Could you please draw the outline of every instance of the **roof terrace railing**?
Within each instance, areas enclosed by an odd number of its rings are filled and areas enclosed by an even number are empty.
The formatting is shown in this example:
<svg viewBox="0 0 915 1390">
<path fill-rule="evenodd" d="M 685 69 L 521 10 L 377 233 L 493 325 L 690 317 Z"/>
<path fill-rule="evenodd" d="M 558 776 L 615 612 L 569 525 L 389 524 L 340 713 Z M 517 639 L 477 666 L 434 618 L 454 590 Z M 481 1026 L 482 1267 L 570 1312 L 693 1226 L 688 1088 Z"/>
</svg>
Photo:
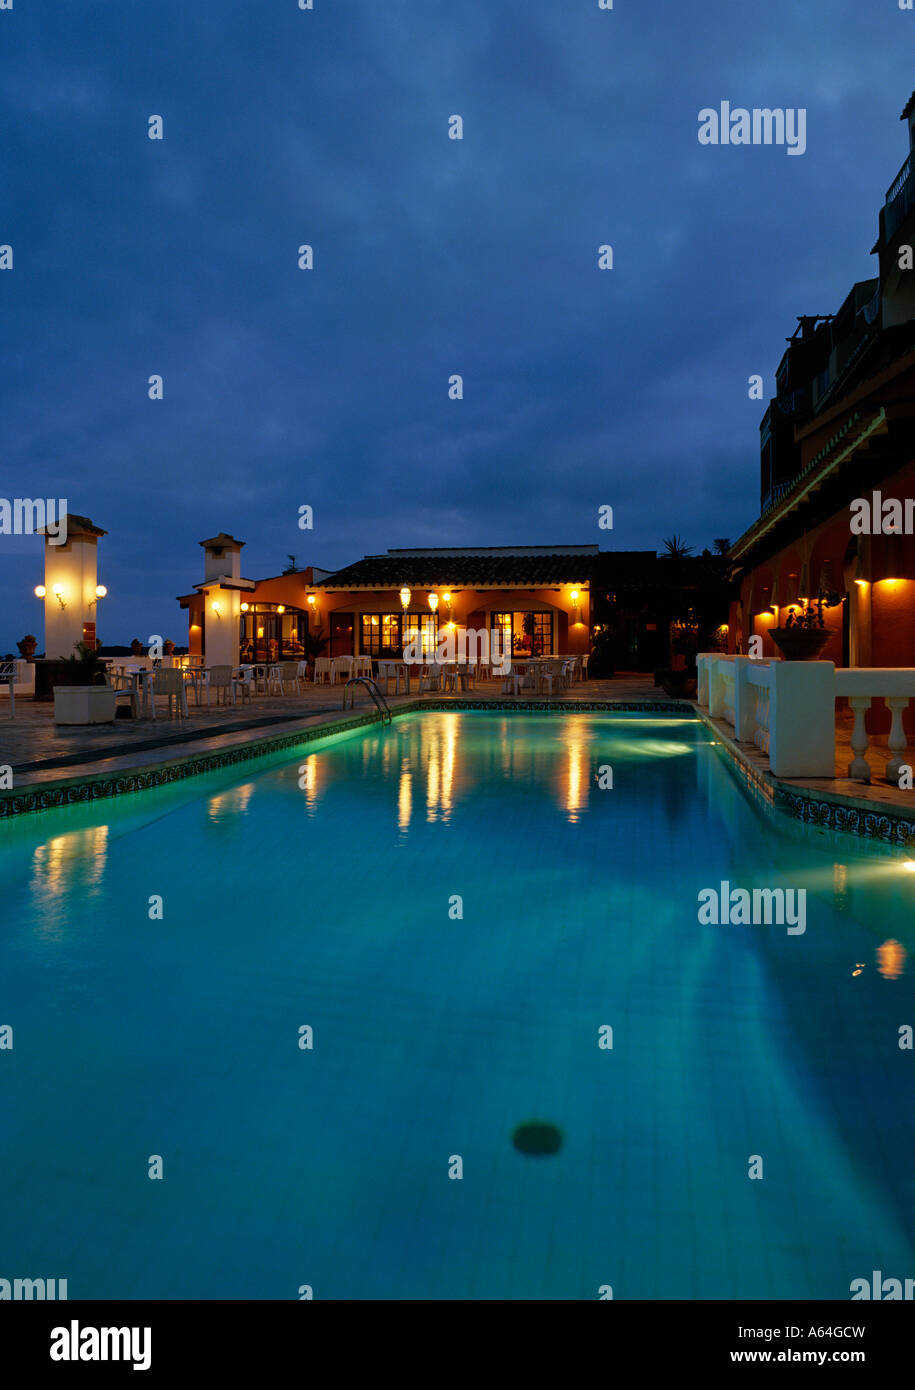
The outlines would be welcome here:
<svg viewBox="0 0 915 1390">
<path fill-rule="evenodd" d="M 911 151 L 886 195 L 885 205 L 885 234 L 888 240 L 893 235 L 915 202 L 915 151 Z"/>
</svg>

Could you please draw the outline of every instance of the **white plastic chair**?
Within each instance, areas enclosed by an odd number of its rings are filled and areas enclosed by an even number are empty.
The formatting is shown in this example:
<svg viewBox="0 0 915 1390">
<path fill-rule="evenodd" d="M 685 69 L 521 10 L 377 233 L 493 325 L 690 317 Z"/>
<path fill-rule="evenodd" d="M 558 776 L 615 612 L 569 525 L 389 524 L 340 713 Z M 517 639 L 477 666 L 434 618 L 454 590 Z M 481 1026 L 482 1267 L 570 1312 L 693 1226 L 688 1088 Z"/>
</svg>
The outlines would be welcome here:
<svg viewBox="0 0 915 1390">
<path fill-rule="evenodd" d="M 179 670 L 160 668 L 150 677 L 150 695 L 152 719 L 155 719 L 155 699 L 158 694 L 168 698 L 168 715 L 172 716 L 172 704 L 174 700 L 176 716 L 188 717 L 185 680 L 183 673 Z"/>
<path fill-rule="evenodd" d="M 378 661 L 378 669 L 377 682 L 380 688 L 382 682 L 384 682 L 384 694 L 389 693 L 389 684 L 392 679 L 397 680 L 397 673 L 392 663 L 385 661 Z"/>
<path fill-rule="evenodd" d="M 353 658 L 353 664 L 351 674 L 354 678 L 359 676 L 372 678 L 373 674 L 372 659 L 370 655 L 361 655 Z"/>
<path fill-rule="evenodd" d="M 354 658 L 350 655 L 343 655 L 333 658 L 333 665 L 331 683 L 335 684 L 339 678 L 344 684 L 351 677 Z"/>
<path fill-rule="evenodd" d="M 4 662 L 0 664 L 0 684 L 4 684 L 8 686 L 9 691 L 10 709 L 11 710 L 10 717 L 15 718 L 14 688 L 17 680 L 18 670 L 16 662 Z"/>
<path fill-rule="evenodd" d="M 439 692 L 442 688 L 442 671 L 440 666 L 436 663 L 424 665 L 419 674 L 418 688 L 420 695 L 426 690 Z"/>
<path fill-rule="evenodd" d="M 549 697 L 553 698 L 554 688 L 557 690 L 561 688 L 561 679 L 564 668 L 563 663 L 555 661 L 537 668 L 537 685 L 538 693 L 544 694 L 548 685 Z"/>
<path fill-rule="evenodd" d="M 233 685 L 236 693 L 240 694 L 242 703 L 246 700 L 250 701 L 254 696 L 256 687 L 255 670 L 251 665 L 235 669 L 233 673 Z"/>
<path fill-rule="evenodd" d="M 331 684 L 332 668 L 332 659 L 324 657 L 319 657 L 315 659 L 313 680 L 315 685 L 322 683 Z"/>
<path fill-rule="evenodd" d="M 233 667 L 226 665 L 219 665 L 209 668 L 205 676 L 205 683 L 208 709 L 210 705 L 210 690 L 216 691 L 216 702 L 218 707 L 220 691 L 222 693 L 222 702 L 225 706 L 229 701 L 235 705 L 235 685 L 233 679 Z"/>
</svg>

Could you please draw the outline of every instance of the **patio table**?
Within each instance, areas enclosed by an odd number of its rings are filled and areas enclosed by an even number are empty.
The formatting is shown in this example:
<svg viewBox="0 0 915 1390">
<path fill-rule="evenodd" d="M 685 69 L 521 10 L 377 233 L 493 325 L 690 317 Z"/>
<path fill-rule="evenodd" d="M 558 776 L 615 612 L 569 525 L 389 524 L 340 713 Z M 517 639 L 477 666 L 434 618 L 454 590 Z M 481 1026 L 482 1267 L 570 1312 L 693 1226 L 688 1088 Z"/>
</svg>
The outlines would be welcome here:
<svg viewBox="0 0 915 1390">
<path fill-rule="evenodd" d="M 383 660 L 378 662 L 378 682 L 385 681 L 385 693 L 387 693 L 389 679 L 394 678 L 396 682 L 395 694 L 399 694 L 401 689 L 401 679 L 403 678 L 406 693 L 410 693 L 410 664 L 402 660 Z"/>
<path fill-rule="evenodd" d="M 119 684 L 113 688 L 120 690 L 135 690 L 139 697 L 143 717 L 148 717 L 155 720 L 155 703 L 152 682 L 155 671 L 141 668 L 132 672 L 122 669 L 115 674 Z"/>
</svg>

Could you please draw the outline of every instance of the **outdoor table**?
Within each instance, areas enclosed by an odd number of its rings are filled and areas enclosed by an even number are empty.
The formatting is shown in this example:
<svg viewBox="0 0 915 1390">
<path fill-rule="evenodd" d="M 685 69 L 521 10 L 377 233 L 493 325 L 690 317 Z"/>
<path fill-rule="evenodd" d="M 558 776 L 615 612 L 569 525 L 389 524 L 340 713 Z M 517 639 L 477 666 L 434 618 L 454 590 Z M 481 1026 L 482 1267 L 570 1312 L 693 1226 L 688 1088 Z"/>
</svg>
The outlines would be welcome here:
<svg viewBox="0 0 915 1390">
<path fill-rule="evenodd" d="M 449 685 L 456 694 L 457 683 L 460 682 L 461 689 L 466 693 L 470 688 L 468 682 L 473 678 L 473 672 L 470 664 L 465 662 L 453 662 L 444 664 L 443 671 L 446 686 Z"/>
<path fill-rule="evenodd" d="M 401 684 L 401 678 L 403 677 L 406 694 L 410 692 L 410 664 L 402 660 L 381 660 L 378 664 L 378 682 L 384 680 L 386 693 L 389 678 L 393 676 L 396 681 L 396 694 L 400 694 Z"/>
<path fill-rule="evenodd" d="M 155 703 L 152 682 L 155 671 L 141 668 L 135 671 L 127 671 L 122 669 L 118 674 L 118 680 L 122 683 L 116 688 L 121 690 L 132 689 L 138 693 L 144 717 L 155 719 Z"/>
<path fill-rule="evenodd" d="M 208 669 L 203 667 L 186 667 L 181 669 L 186 683 L 192 686 L 194 693 L 195 702 L 199 707 L 200 703 L 201 692 L 208 672 Z"/>
</svg>

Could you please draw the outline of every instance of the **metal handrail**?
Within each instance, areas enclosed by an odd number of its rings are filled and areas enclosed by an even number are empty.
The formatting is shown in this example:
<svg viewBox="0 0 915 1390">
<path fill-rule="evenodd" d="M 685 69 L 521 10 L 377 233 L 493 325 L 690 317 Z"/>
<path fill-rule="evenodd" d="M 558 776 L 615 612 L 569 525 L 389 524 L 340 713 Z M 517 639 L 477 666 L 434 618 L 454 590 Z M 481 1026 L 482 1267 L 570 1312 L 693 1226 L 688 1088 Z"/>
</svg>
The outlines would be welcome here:
<svg viewBox="0 0 915 1390">
<path fill-rule="evenodd" d="M 382 717 L 382 721 L 392 722 L 392 713 L 383 694 L 373 679 L 363 676 L 349 678 L 344 685 L 343 698 L 343 709 L 347 709 L 347 689 L 357 684 L 362 684 L 366 687 Z M 349 705 L 354 709 L 354 690 Z"/>
</svg>

